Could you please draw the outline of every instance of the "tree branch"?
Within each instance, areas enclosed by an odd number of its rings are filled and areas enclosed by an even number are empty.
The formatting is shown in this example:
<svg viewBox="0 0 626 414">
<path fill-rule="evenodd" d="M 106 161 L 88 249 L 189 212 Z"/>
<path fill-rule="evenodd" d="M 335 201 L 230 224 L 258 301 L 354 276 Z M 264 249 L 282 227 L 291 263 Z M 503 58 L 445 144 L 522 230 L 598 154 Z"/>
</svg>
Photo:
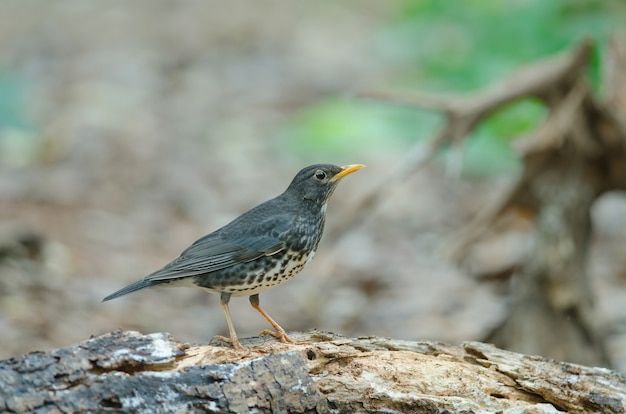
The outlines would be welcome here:
<svg viewBox="0 0 626 414">
<path fill-rule="evenodd" d="M 440 150 L 447 145 L 458 146 L 479 122 L 506 104 L 525 98 L 534 97 L 549 101 L 556 91 L 569 83 L 576 82 L 580 74 L 586 66 L 593 46 L 592 41 L 587 39 L 581 42 L 573 51 L 530 64 L 483 90 L 464 96 L 445 96 L 423 93 L 407 94 L 378 91 L 359 93 L 358 97 L 423 109 L 442 111 L 446 116 L 445 125 L 430 138 L 425 146 L 421 143 L 415 144 L 397 168 L 375 186 L 357 203 L 353 206 L 336 227 L 328 232 L 326 239 L 334 242 L 349 229 L 369 216 L 397 187 L 422 168 L 429 164 Z M 454 165 L 457 174 L 461 169 L 461 165 Z"/>
</svg>

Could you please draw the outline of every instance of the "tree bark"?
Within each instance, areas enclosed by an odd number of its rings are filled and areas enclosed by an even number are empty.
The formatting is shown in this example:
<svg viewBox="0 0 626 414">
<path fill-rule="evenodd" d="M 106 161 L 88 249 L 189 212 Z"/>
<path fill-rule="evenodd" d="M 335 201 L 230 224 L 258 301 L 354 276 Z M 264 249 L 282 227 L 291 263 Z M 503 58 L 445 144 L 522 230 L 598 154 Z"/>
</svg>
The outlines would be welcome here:
<svg viewBox="0 0 626 414">
<path fill-rule="evenodd" d="M 156 412 L 261 413 L 279 412 L 300 413 L 388 412 L 435 413 L 558 413 L 625 413 L 626 378 L 621 374 L 602 368 L 592 368 L 501 350 L 485 343 L 469 342 L 456 346 L 433 342 L 412 342 L 373 337 L 353 339 L 323 332 L 295 333 L 291 336 L 307 343 L 283 344 L 270 339 L 258 338 L 243 340 L 247 350 L 242 354 L 229 347 L 180 343 L 165 333 L 143 335 L 137 332 L 118 331 L 94 338 L 73 346 L 46 352 L 35 352 L 16 358 L 0 361 L 0 410 L 11 413 L 110 412 L 152 413 Z"/>
</svg>

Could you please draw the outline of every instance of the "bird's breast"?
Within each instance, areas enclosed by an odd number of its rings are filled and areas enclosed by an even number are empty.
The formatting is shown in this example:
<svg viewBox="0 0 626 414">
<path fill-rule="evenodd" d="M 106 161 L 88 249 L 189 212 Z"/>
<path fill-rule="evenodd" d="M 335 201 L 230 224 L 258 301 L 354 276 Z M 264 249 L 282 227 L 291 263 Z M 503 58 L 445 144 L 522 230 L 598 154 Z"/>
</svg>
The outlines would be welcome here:
<svg viewBox="0 0 626 414">
<path fill-rule="evenodd" d="M 229 283 L 227 283 L 207 289 L 211 290 L 215 293 L 223 291 L 230 293 L 234 296 L 250 296 L 283 284 L 295 277 L 314 256 L 314 251 L 304 253 L 300 251 L 290 250 L 285 251 L 271 256 L 267 256 L 254 262 L 251 262 L 248 266 L 240 268 L 238 274 L 231 278 Z"/>
</svg>

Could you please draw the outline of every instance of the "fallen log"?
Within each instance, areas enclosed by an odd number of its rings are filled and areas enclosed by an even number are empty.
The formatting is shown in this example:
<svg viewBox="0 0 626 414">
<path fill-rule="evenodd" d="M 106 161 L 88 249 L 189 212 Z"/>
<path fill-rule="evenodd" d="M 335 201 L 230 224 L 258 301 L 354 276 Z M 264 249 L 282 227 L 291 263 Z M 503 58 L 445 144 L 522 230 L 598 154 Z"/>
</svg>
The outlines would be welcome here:
<svg viewBox="0 0 626 414">
<path fill-rule="evenodd" d="M 20 357 L 0 361 L 0 411 L 13 413 L 108 412 L 150 412 L 267 413 L 274 412 L 307 413 L 381 412 L 414 413 L 625 413 L 626 376 L 604 368 L 594 368 L 501 350 L 489 344 L 468 342 L 458 346 L 432 342 L 412 342 L 375 337 L 347 338 L 334 334 L 316 331 L 289 334 L 301 344 L 279 344 L 272 338 L 252 338 L 241 341 L 248 349 L 242 354 L 227 346 L 180 343 L 166 333 L 142 334 L 130 331 L 116 331 L 61 349 L 33 352 Z"/>
</svg>

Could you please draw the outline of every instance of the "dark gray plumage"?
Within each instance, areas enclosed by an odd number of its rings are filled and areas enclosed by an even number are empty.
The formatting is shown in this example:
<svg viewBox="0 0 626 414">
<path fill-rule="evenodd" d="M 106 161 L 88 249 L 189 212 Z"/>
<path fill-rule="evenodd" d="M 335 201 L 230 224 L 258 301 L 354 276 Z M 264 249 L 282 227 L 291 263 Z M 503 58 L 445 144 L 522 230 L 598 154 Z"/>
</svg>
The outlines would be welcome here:
<svg viewBox="0 0 626 414">
<path fill-rule="evenodd" d="M 259 307 L 259 293 L 290 280 L 311 260 L 316 250 L 323 231 L 327 202 L 341 178 L 364 167 L 361 163 L 343 167 L 327 164 L 317 164 L 302 169 L 282 194 L 251 209 L 223 227 L 197 240 L 177 258 L 156 272 L 104 298 L 103 302 L 149 287 L 158 285 L 177 286 L 195 286 L 220 295 L 230 332 L 230 338 L 219 337 L 219 339 L 229 342 L 237 349 L 242 349 L 231 320 L 228 304 L 231 296 L 250 296 L 251 305 L 265 317 L 276 331 L 263 331 L 275 336 L 284 342 L 293 342 L 279 325 Z"/>
</svg>

